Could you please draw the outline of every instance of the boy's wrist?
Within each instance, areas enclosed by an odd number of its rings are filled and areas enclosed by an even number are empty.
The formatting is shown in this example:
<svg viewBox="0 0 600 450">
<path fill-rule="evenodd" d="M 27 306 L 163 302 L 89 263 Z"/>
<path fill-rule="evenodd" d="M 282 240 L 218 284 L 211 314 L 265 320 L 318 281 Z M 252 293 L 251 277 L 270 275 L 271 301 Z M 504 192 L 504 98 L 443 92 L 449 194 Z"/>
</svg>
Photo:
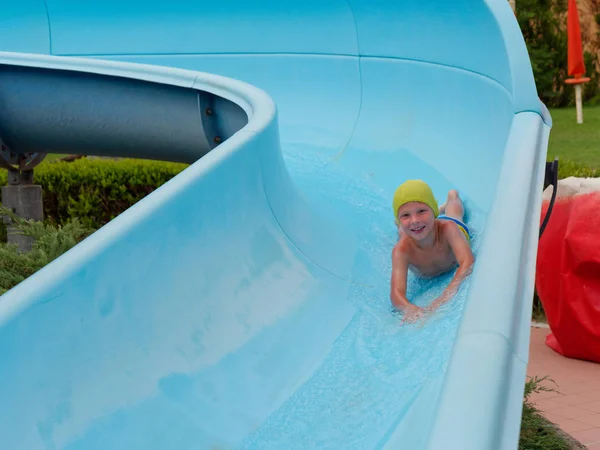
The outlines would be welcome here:
<svg viewBox="0 0 600 450">
<path fill-rule="evenodd" d="M 399 298 L 401 299 L 396 299 L 393 303 L 394 307 L 399 310 L 401 311 L 405 311 L 407 309 L 411 307 L 411 303 L 405 298 Z"/>
</svg>

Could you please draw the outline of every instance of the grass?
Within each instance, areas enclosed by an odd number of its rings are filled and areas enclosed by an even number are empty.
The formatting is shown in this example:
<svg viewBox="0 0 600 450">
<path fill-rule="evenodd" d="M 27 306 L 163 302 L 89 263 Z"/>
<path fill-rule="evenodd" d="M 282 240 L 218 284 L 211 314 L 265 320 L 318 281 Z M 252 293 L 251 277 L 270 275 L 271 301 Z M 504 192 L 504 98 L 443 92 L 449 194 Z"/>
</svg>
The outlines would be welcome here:
<svg viewBox="0 0 600 450">
<path fill-rule="evenodd" d="M 530 398 L 533 393 L 544 391 L 555 391 L 541 383 L 549 379 L 546 377 L 533 377 L 526 382 L 525 389 L 520 436 L 518 450 L 566 450 L 581 449 L 586 448 L 543 417 L 532 403 Z"/>
<path fill-rule="evenodd" d="M 577 124 L 575 108 L 563 108 L 550 110 L 553 121 L 553 126 L 550 134 L 548 150 L 548 160 L 553 160 L 555 156 L 559 156 L 559 165 L 561 160 L 568 160 L 587 167 L 600 169 L 600 106 L 583 106 L 583 124 Z"/>
</svg>

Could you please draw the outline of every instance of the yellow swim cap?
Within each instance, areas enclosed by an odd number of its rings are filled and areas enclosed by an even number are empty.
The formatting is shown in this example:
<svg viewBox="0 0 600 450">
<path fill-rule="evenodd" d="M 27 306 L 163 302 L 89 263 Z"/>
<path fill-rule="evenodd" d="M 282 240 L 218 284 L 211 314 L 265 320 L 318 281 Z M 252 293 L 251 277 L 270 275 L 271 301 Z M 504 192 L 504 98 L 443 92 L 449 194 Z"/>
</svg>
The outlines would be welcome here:
<svg viewBox="0 0 600 450">
<path fill-rule="evenodd" d="M 421 180 L 408 180 L 399 186 L 395 192 L 393 199 L 393 210 L 396 223 L 398 223 L 398 211 L 401 206 L 409 202 L 422 202 L 429 206 L 433 211 L 436 218 L 439 214 L 438 204 L 429 185 Z"/>
</svg>

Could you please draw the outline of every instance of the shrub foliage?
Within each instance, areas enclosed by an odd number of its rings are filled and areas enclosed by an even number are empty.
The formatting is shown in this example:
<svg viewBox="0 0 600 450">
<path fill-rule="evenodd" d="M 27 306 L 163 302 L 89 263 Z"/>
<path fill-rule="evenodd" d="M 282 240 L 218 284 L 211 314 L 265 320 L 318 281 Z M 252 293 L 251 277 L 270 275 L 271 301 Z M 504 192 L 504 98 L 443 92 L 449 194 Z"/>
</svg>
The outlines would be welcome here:
<svg viewBox="0 0 600 450">
<path fill-rule="evenodd" d="M 0 243 L 0 295 L 18 284 L 64 253 L 90 234 L 93 230 L 83 226 L 77 218 L 68 221 L 62 226 L 57 226 L 41 222 L 29 221 L 19 218 L 6 208 L 0 207 L 0 216 L 8 218 L 18 233 L 33 237 L 35 240 L 30 251 L 26 252 L 19 252 L 16 246 L 5 243 Z"/>
<path fill-rule="evenodd" d="M 173 163 L 127 159 L 122 160 L 88 159 L 84 158 L 71 162 L 55 162 L 42 164 L 34 170 L 35 183 L 41 185 L 43 190 L 44 216 L 46 220 L 59 225 L 75 217 L 86 227 L 99 228 L 182 171 L 188 165 Z M 6 185 L 6 171 L 0 171 L 0 185 Z"/>
</svg>

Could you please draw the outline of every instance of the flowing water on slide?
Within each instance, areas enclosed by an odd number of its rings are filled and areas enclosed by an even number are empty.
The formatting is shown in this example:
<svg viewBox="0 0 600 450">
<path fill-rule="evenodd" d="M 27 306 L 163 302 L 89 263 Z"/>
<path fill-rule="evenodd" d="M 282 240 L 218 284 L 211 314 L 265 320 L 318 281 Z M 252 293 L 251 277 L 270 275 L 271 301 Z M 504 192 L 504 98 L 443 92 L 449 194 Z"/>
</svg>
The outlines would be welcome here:
<svg viewBox="0 0 600 450">
<path fill-rule="evenodd" d="M 243 442 L 242 448 L 372 448 L 385 440 L 386 434 L 398 424 L 427 381 L 443 378 L 462 313 L 470 278 L 463 283 L 457 295 L 424 323 L 401 325 L 401 316 L 393 312 L 389 298 L 389 282 L 391 270 L 391 252 L 397 236 L 391 213 L 391 200 L 366 182 L 332 164 L 313 149 L 301 146 L 286 147 L 286 162 L 296 183 L 312 199 L 320 198 L 315 193 L 327 193 L 333 203 L 341 202 L 358 214 L 359 232 L 359 250 L 354 266 L 349 299 L 357 309 L 357 313 L 337 340 L 332 351 L 308 381 L 302 386 L 261 426 Z M 419 306 L 426 306 L 439 296 L 452 278 L 453 272 L 430 280 L 419 279 L 409 274 L 408 298 Z M 472 235 L 472 248 L 476 258 L 484 219 L 483 214 L 470 209 L 467 200 L 465 206 L 468 212 L 467 223 Z"/>
</svg>

